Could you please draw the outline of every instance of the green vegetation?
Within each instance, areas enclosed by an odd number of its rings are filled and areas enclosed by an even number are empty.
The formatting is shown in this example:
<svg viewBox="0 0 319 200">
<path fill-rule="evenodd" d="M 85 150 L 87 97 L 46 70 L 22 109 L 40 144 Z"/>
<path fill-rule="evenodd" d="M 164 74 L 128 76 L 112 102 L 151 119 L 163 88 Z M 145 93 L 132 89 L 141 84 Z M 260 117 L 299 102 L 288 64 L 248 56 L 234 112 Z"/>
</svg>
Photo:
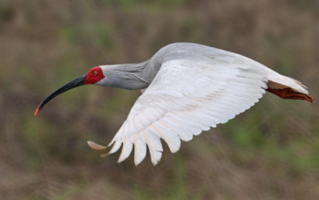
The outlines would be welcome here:
<svg viewBox="0 0 319 200">
<path fill-rule="evenodd" d="M 239 53 L 261 62 L 279 72 L 302 81 L 314 97 L 318 96 L 318 49 L 319 43 L 318 2 L 299 0 L 294 1 L 234 0 L 163 0 L 122 0 L 84 1 L 41 0 L 25 1 L 14 0 L 0 2 L 0 157 L 0 199 L 56 200 L 119 199 L 193 199 L 239 200 L 276 199 L 303 200 L 319 199 L 319 139 L 318 106 L 307 102 L 283 100 L 271 94 L 266 94 L 260 103 L 231 121 L 194 138 L 192 142 L 182 143 L 181 151 L 172 155 L 165 144 L 162 161 L 156 166 L 152 166 L 149 157 L 138 167 L 134 166 L 132 157 L 120 164 L 116 163 L 119 153 L 100 159 L 101 152 L 92 151 L 85 142 L 90 140 L 107 145 L 124 120 L 140 92 L 92 86 L 87 86 L 67 92 L 48 104 L 35 119 L 33 113 L 38 104 L 49 94 L 66 83 L 86 73 L 90 68 L 98 65 L 131 62 L 140 62 L 150 58 L 158 49 L 167 44 L 180 41 L 200 43 Z"/>
</svg>

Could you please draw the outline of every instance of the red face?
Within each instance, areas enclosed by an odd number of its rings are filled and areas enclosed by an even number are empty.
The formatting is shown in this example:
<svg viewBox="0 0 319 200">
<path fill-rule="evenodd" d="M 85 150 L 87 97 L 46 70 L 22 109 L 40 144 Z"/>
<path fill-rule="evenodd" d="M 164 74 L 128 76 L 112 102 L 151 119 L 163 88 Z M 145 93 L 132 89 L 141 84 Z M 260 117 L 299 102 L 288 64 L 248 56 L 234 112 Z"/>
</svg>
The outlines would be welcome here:
<svg viewBox="0 0 319 200">
<path fill-rule="evenodd" d="M 99 67 L 94 67 L 87 73 L 87 77 L 86 77 L 84 85 L 91 84 L 93 84 L 103 79 L 104 77 L 104 75 L 101 68 Z"/>
</svg>

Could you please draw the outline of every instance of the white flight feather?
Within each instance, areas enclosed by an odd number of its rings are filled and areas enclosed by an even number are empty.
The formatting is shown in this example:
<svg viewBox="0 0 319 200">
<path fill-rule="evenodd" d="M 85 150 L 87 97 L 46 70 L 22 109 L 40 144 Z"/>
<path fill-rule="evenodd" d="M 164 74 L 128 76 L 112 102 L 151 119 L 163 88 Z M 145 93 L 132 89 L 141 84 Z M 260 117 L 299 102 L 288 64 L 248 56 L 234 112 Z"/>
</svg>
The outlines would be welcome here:
<svg viewBox="0 0 319 200">
<path fill-rule="evenodd" d="M 192 139 L 194 135 L 199 135 L 203 130 L 207 130 L 211 127 L 216 127 L 217 124 L 224 123 L 254 105 L 265 92 L 267 80 L 265 71 L 262 66 L 256 62 L 249 59 L 242 59 L 240 63 L 238 60 L 224 62 L 222 66 L 218 61 L 213 62 L 189 60 L 184 59 L 167 61 L 162 64 L 161 68 L 150 85 L 138 99 L 135 103 L 126 121 L 115 136 L 111 144 L 115 141 L 114 145 L 110 153 L 116 152 L 123 142 L 123 149 L 119 161 L 122 161 L 128 157 L 132 149 L 134 143 L 135 164 L 137 165 L 145 158 L 146 152 L 146 145 L 148 146 L 153 164 L 157 164 L 161 158 L 162 152 L 161 138 L 167 143 L 172 153 L 175 152 L 180 148 L 181 140 L 188 141 Z M 233 62 L 239 62 L 234 65 Z"/>
<path fill-rule="evenodd" d="M 135 151 L 134 156 L 134 161 L 135 165 L 137 165 L 145 158 L 147 150 L 146 145 L 146 144 L 143 139 L 145 137 L 140 134 L 134 134 L 134 140 L 135 146 L 134 153 Z"/>
</svg>

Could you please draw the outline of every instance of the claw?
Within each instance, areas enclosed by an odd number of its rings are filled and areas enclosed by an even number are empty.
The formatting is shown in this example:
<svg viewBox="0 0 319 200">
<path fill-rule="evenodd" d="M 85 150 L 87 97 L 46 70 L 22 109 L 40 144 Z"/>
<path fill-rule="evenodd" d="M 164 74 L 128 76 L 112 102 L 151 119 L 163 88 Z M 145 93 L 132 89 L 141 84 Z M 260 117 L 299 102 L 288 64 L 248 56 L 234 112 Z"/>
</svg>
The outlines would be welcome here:
<svg viewBox="0 0 319 200">
<path fill-rule="evenodd" d="M 304 100 L 308 101 L 312 103 L 314 102 L 314 98 L 311 96 L 297 92 L 293 91 L 291 88 L 277 89 L 268 88 L 267 91 L 272 93 L 284 99 L 291 99 L 300 100 Z"/>
</svg>

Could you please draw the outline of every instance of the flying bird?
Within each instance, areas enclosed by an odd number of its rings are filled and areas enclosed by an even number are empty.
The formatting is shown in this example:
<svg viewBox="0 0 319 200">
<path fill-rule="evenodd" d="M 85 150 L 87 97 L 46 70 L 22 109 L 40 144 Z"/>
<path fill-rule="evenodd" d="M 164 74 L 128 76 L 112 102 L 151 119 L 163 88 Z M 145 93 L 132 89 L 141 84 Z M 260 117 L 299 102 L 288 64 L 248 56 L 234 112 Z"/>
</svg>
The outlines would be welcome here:
<svg viewBox="0 0 319 200">
<path fill-rule="evenodd" d="M 85 75 L 65 85 L 46 98 L 38 107 L 35 112 L 35 117 L 42 107 L 52 99 L 62 93 L 79 86 L 91 84 L 135 90 L 142 90 L 143 94 L 136 101 L 127 118 L 109 145 L 103 146 L 88 140 L 89 147 L 98 150 L 104 150 L 109 146 L 113 146 L 108 154 L 115 153 L 123 146 L 118 162 L 125 160 L 131 154 L 134 145 L 134 162 L 136 166 L 143 161 L 146 155 L 148 146 L 152 162 L 155 166 L 161 159 L 163 149 L 160 138 L 165 141 L 172 153 L 178 152 L 182 141 L 190 141 L 193 137 L 217 125 L 224 123 L 253 106 L 263 95 L 267 91 L 272 93 L 284 99 L 295 99 L 313 102 L 314 98 L 308 95 L 307 88 L 301 82 L 278 73 L 253 60 L 238 54 L 203 45 L 191 43 L 173 43 L 162 48 L 150 59 L 142 63 L 132 64 L 101 65 L 93 68 Z"/>
</svg>

